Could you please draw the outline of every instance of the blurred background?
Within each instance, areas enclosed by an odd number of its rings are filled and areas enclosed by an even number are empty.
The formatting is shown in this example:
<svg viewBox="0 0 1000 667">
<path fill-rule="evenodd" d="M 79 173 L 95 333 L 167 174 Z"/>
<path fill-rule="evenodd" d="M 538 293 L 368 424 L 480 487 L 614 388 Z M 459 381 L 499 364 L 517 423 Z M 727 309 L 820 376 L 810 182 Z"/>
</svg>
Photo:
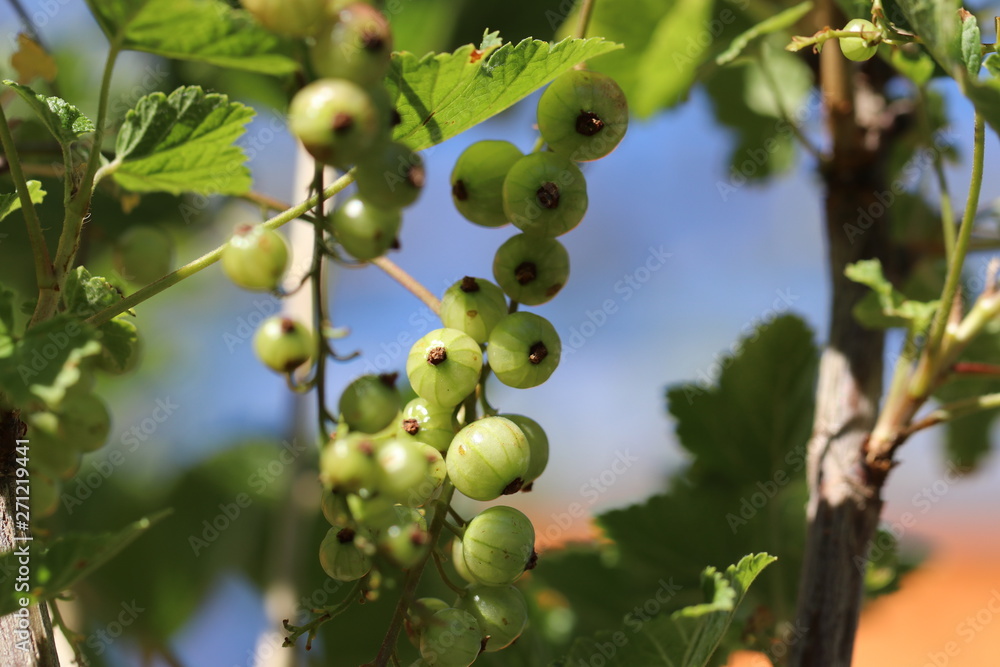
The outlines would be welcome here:
<svg viewBox="0 0 1000 667">
<path fill-rule="evenodd" d="M 496 383 L 489 388 L 496 408 L 535 417 L 549 434 L 552 450 L 548 470 L 533 491 L 509 501 L 530 515 L 546 548 L 594 536 L 589 517 L 663 491 L 670 475 L 687 464 L 665 408 L 665 389 L 679 382 L 713 383 L 739 338 L 784 313 L 803 317 L 821 344 L 827 324 L 828 290 L 821 225 L 821 193 L 813 159 L 802 152 L 764 182 L 735 178 L 730 166 L 736 135 L 720 125 L 710 95 L 700 86 L 676 109 L 634 120 L 621 146 L 607 158 L 585 166 L 591 205 L 582 225 L 561 239 L 571 254 L 571 278 L 558 298 L 534 310 L 554 323 L 565 344 L 560 370 L 540 388 L 515 391 Z M 141 508 L 174 505 L 175 513 L 161 526 L 182 541 L 169 553 L 134 545 L 147 564 L 113 562 L 100 579 L 99 614 L 78 621 L 90 645 L 107 664 L 139 664 L 143 627 L 171 632 L 170 650 L 180 665 L 265 665 L 278 642 L 262 589 L 281 597 L 268 569 L 289 560 L 281 547 L 259 542 L 260 528 L 291 531 L 281 512 L 291 483 L 295 504 L 318 509 L 318 495 L 308 482 L 312 442 L 295 421 L 312 425 L 311 402 L 298 402 L 278 377 L 256 362 L 249 343 L 256 323 L 281 307 L 276 298 L 237 290 L 215 265 L 136 309 L 145 351 L 139 369 L 99 387 L 115 417 L 110 443 L 86 460 L 78 477 L 64 484 L 63 526 L 109 529 L 140 517 Z M 884 519 L 891 524 L 907 511 L 918 518 L 900 537 L 905 549 L 926 559 L 919 569 L 903 578 L 899 592 L 872 602 L 863 619 L 856 652 L 858 666 L 996 665 L 1000 642 L 1000 533 L 1000 460 L 990 453 L 973 474 L 953 475 L 938 430 L 909 441 L 889 481 Z M 425 152 L 428 180 L 422 199 L 407 211 L 395 261 L 437 294 L 465 274 L 490 278 L 493 253 L 516 230 L 479 228 L 462 219 L 451 203 L 448 175 L 461 150 L 479 139 L 503 138 L 528 151 L 536 140 L 534 95 L 491 121 Z M 272 80 L 126 52 L 119 60 L 112 98 L 120 114 L 142 95 L 192 81 L 228 94 L 258 110 L 244 138 L 257 191 L 284 201 L 293 200 L 297 147 L 283 126 L 283 87 Z M 351 328 L 337 351 L 361 355 L 348 363 L 331 364 L 331 397 L 359 373 L 402 371 L 410 344 L 436 324 L 422 304 L 374 267 L 335 270 L 330 278 L 333 322 Z M 223 243 L 236 223 L 261 220 L 259 208 L 214 198 L 178 201 L 153 195 L 127 214 L 110 196 L 95 201 L 86 262 L 95 274 L 114 274 L 109 252 L 120 233 L 138 220 L 168 229 L 181 264 Z M 484 27 L 499 29 L 506 40 L 552 37 L 551 17 L 566 14 L 558 1 L 487 3 L 408 0 L 392 18 L 398 47 L 419 53 L 479 41 Z M 59 63 L 63 95 L 93 117 L 105 41 L 81 0 L 26 0 L 22 3 Z M 951 86 L 941 85 L 952 143 L 960 150 L 946 172 L 959 208 L 968 182 L 972 110 Z M 241 488 L 255 500 L 219 539 L 199 548 L 191 542 Z M 0 1 L 0 73 L 7 75 L 20 21 L 7 3 Z M 0 244 L 0 281 L 30 286 L 29 258 L 13 256 Z M 1000 195 L 997 137 L 989 131 L 982 206 Z M 817 100 L 805 98 L 799 108 L 803 131 L 819 138 L 822 128 Z M 200 483 L 207 467 L 228 473 L 232 485 L 212 497 Z M 901 339 L 889 335 L 886 364 L 890 369 Z M 969 270 L 982 273 L 988 255 L 973 255 Z M 960 652 L 934 662 L 949 642 L 959 642 Z M 562 519 L 574 502 L 586 511 L 568 523 Z M 967 643 L 963 631 L 971 617 L 981 626 Z M 252 451 L 257 458 L 224 455 L 226 451 Z M 764 664 L 748 654 L 740 664 Z"/>
</svg>

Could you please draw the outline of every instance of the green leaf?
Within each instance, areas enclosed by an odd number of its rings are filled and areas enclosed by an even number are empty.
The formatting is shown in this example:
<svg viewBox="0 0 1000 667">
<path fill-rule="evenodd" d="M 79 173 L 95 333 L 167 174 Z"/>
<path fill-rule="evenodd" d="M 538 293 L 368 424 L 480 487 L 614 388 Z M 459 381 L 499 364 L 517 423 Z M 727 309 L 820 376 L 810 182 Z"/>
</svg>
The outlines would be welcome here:
<svg viewBox="0 0 1000 667">
<path fill-rule="evenodd" d="M 57 97 L 51 97 L 39 94 L 27 86 L 19 84 L 10 80 L 4 80 L 3 83 L 14 90 L 30 107 L 61 145 L 67 145 L 78 139 L 83 135 L 94 131 L 94 124 L 74 106 Z"/>
<path fill-rule="evenodd" d="M 486 40 L 487 48 L 484 52 L 469 44 L 447 54 L 428 54 L 421 59 L 406 51 L 395 55 L 385 84 L 403 120 L 394 130 L 394 138 L 418 150 L 437 144 L 468 129 L 501 112 L 581 62 L 622 47 L 602 38 L 566 39 L 554 44 L 528 38 L 515 45 L 509 43 L 498 47 L 495 39 Z"/>
<path fill-rule="evenodd" d="M 19 194 L 15 192 L 16 193 L 0 194 L 0 221 L 16 211 L 21 209 L 21 202 Z M 27 181 L 27 187 L 31 201 L 35 204 L 41 204 L 47 192 L 43 190 L 41 181 Z"/>
<path fill-rule="evenodd" d="M 30 593 L 12 592 L 0 598 L 0 616 L 16 610 L 20 606 L 16 600 L 20 597 L 27 597 L 34 602 L 53 599 L 89 575 L 112 559 L 153 525 L 168 515 L 170 511 L 164 511 L 135 522 L 116 532 L 93 534 L 82 533 L 68 534 L 55 540 L 41 551 L 32 548 L 31 564 L 35 579 Z M 17 571 L 17 552 L 8 552 L 0 556 L 0 571 Z"/>
<path fill-rule="evenodd" d="M 916 84 L 922 86 L 929 82 L 936 70 L 936 64 L 932 57 L 921 49 L 913 48 L 895 48 L 890 50 L 890 61 L 897 70 Z"/>
<path fill-rule="evenodd" d="M 782 11 L 757 24 L 734 39 L 726 50 L 716 57 L 715 62 L 719 65 L 725 65 L 736 59 L 751 42 L 758 37 L 790 28 L 795 24 L 812 9 L 813 5 L 811 0 L 806 1 Z"/>
<path fill-rule="evenodd" d="M 51 408 L 57 406 L 69 388 L 75 385 L 82 377 L 81 365 L 85 359 L 100 353 L 101 347 L 97 340 L 98 334 L 93 328 L 74 317 L 62 314 L 28 329 L 23 337 L 17 341 L 11 354 L 5 358 L 0 358 L 0 383 L 6 395 L 19 407 L 31 409 L 41 403 Z"/>
<path fill-rule="evenodd" d="M 776 560 L 766 553 L 745 556 L 737 565 L 730 565 L 723 574 L 711 567 L 703 571 L 701 585 L 704 602 L 682 608 L 667 616 L 657 616 L 633 629 L 631 635 L 622 630 L 601 633 L 590 639 L 577 640 L 563 664 L 568 667 L 580 664 L 591 664 L 592 657 L 601 656 L 607 659 L 601 663 L 613 667 L 705 667 L 722 641 L 747 590 L 763 569 Z"/>
<path fill-rule="evenodd" d="M 699 382 L 672 387 L 668 393 L 669 410 L 677 421 L 677 435 L 682 447 L 690 453 L 691 464 L 670 479 L 667 491 L 638 505 L 601 514 L 596 522 L 610 543 L 587 549 L 578 547 L 545 554 L 533 572 L 533 579 L 558 590 L 578 617 L 578 632 L 589 634 L 617 626 L 627 632 L 657 610 L 667 613 L 701 601 L 696 572 L 707 562 L 736 562 L 746 554 L 766 551 L 779 557 L 781 565 L 765 574 L 767 594 L 753 600 L 772 609 L 776 624 L 791 619 L 805 535 L 806 447 L 811 431 L 818 354 L 809 330 L 799 318 L 782 316 L 755 330 L 736 346 L 737 354 L 717 361 L 722 370 L 716 385 L 706 377 Z M 621 448 L 619 461 L 629 461 L 628 447 Z M 671 539 L 650 539 L 650 535 L 669 535 Z M 755 634 L 767 635 L 768 627 Z M 558 525 L 563 518 L 552 516 Z"/>
<path fill-rule="evenodd" d="M 880 261 L 876 259 L 862 260 L 845 268 L 845 274 L 850 280 L 870 287 L 873 291 L 856 304 L 853 312 L 856 319 L 865 326 L 871 328 L 885 328 L 902 327 L 918 333 L 928 327 L 938 307 L 938 301 L 921 302 L 909 300 L 884 277 Z"/>
<path fill-rule="evenodd" d="M 80 318 L 85 318 L 116 303 L 122 299 L 121 293 L 103 277 L 91 276 L 86 267 L 80 266 L 68 274 L 64 293 L 64 297 L 68 311 Z M 137 348 L 138 334 L 137 327 L 123 314 L 101 325 L 98 329 L 103 350 L 101 361 L 104 368 L 113 373 L 121 373 L 131 367 Z"/>
<path fill-rule="evenodd" d="M 983 61 L 982 53 L 981 34 L 975 16 L 963 10 L 960 17 L 960 48 L 961 58 L 967 69 L 969 76 L 975 79 L 978 75 Z"/>
<path fill-rule="evenodd" d="M 296 62 L 286 54 L 287 46 L 244 13 L 219 0 L 87 0 L 88 6 L 110 42 L 120 49 L 142 51 L 169 58 L 203 62 L 223 67 L 276 75 L 291 73 L 298 68 Z"/>
<path fill-rule="evenodd" d="M 232 194 L 240 194 L 249 190 L 252 184 L 244 153 L 234 142 L 245 132 L 245 124 L 255 115 L 252 109 L 237 102 L 230 102 L 225 95 L 204 93 L 198 86 L 180 87 L 168 96 L 158 92 L 141 98 L 134 109 L 128 112 L 117 139 L 115 161 L 111 164 L 116 182 L 134 192 L 162 191 L 177 194 L 185 192 Z"/>
</svg>

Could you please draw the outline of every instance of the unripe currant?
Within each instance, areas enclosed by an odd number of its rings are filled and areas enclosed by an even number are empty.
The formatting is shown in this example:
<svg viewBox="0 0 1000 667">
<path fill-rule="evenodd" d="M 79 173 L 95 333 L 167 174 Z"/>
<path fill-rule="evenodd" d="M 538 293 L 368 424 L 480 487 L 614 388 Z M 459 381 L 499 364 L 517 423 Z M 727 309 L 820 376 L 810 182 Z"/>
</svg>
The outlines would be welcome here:
<svg viewBox="0 0 1000 667">
<path fill-rule="evenodd" d="M 315 351 L 315 343 L 312 333 L 302 324 L 290 318 L 277 316 L 267 319 L 260 326 L 254 336 L 253 345 L 258 358 L 268 367 L 277 372 L 290 373 L 310 359 Z"/>
<path fill-rule="evenodd" d="M 354 581 L 361 578 L 371 570 L 371 560 L 354 543 L 355 533 L 354 529 L 334 526 L 330 528 L 320 546 L 319 555 L 321 565 L 328 576 L 339 581 Z"/>
<path fill-rule="evenodd" d="M 81 452 L 72 438 L 68 438 L 62 426 L 60 416 L 53 412 L 43 411 L 28 415 L 25 420 L 28 427 L 27 435 L 31 442 L 31 464 L 32 468 L 53 479 L 68 479 L 74 476 L 79 470 L 82 457 Z"/>
<path fill-rule="evenodd" d="M 373 493 L 379 486 L 379 472 L 376 460 L 377 446 L 370 436 L 359 433 L 351 433 L 327 444 L 320 456 L 320 480 L 325 487 L 339 493 Z"/>
<path fill-rule="evenodd" d="M 376 533 L 394 523 L 397 519 L 396 507 L 391 499 L 382 495 L 364 498 L 356 494 L 349 494 L 346 499 L 351 515 L 357 525 L 363 527 L 372 533 Z"/>
<path fill-rule="evenodd" d="M 462 331 L 481 344 L 485 343 L 494 326 L 508 314 L 508 307 L 503 290 L 486 280 L 467 276 L 447 289 L 442 298 L 440 314 L 442 323 L 447 327 Z"/>
<path fill-rule="evenodd" d="M 429 473 L 429 463 L 419 443 L 394 439 L 382 445 L 376 455 L 379 471 L 377 487 L 379 493 L 397 502 L 406 503 L 415 489 L 424 483 Z"/>
<path fill-rule="evenodd" d="M 452 197 L 457 210 L 469 221 L 488 227 L 500 227 L 508 222 L 503 206 L 503 183 L 511 167 L 523 157 L 523 153 L 509 141 L 485 140 L 470 145 L 458 158 L 451 174 Z"/>
<path fill-rule="evenodd" d="M 521 634 L 527 624 L 528 616 L 527 604 L 522 593 L 512 585 L 499 587 L 478 585 L 470 585 L 457 607 L 467 611 L 475 617 L 486 640 L 485 645 L 485 652 L 497 652 L 513 643 Z"/>
<path fill-rule="evenodd" d="M 536 421 L 526 416 L 513 414 L 505 414 L 500 416 L 510 420 L 520 428 L 527 440 L 530 453 L 528 470 L 524 476 L 524 482 L 523 491 L 530 491 L 533 483 L 545 470 L 549 457 L 549 443 L 546 433 Z"/>
<path fill-rule="evenodd" d="M 479 583 L 491 586 L 503 586 L 515 582 L 525 570 L 533 568 L 537 556 L 534 551 L 534 529 L 529 519 L 518 510 L 507 506 L 493 506 L 484 510 L 468 523 L 462 541 L 462 549 L 464 560 L 469 572 Z"/>
<path fill-rule="evenodd" d="M 487 347 L 490 367 L 498 379 L 506 385 L 517 388 L 529 388 L 545 383 L 558 365 L 561 354 L 561 342 L 553 326 L 545 319 L 533 313 L 525 312 L 516 312 L 503 319 L 491 333 Z"/>
<path fill-rule="evenodd" d="M 503 185 L 503 205 L 507 219 L 524 232 L 533 236 L 554 237 L 568 232 L 581 222 L 588 207 L 588 199 L 585 179 L 578 166 L 566 157 L 555 153 L 534 153 L 521 159 L 510 168 Z"/>
<path fill-rule="evenodd" d="M 116 269 L 124 279 L 134 284 L 143 285 L 154 282 L 172 270 L 174 254 L 174 243 L 169 234 L 161 228 L 150 225 L 137 225 L 129 228 L 115 243 L 113 258 Z"/>
<path fill-rule="evenodd" d="M 502 417 L 493 416 L 480 419 L 464 427 L 454 438 L 449 448 L 446 460 L 449 477 L 458 491 L 473 499 L 483 501 L 493 500 L 501 495 L 515 493 L 522 487 L 528 468 L 530 451 L 525 436 L 515 423 Z"/>
<path fill-rule="evenodd" d="M 572 70 L 556 78 L 539 99 L 537 113 L 539 130 L 543 139 L 551 150 L 575 161 L 588 161 L 604 157 L 618 145 L 627 130 L 629 118 L 627 102 L 623 91 L 611 77 L 600 73 L 582 70 Z"/>
<path fill-rule="evenodd" d="M 424 163 L 420 155 L 412 150 L 404 144 L 397 142 L 387 142 L 375 151 L 359 160 L 356 170 L 356 181 L 359 194 L 365 200 L 376 203 L 383 208 L 401 208 L 413 204 L 422 192 L 426 177 Z"/>
<path fill-rule="evenodd" d="M 501 288 L 512 300 L 528 305 L 540 305 L 549 301 L 562 289 L 569 277 L 569 256 L 564 246 L 557 240 L 533 237 L 523 234 L 517 234 L 509 239 L 500 246 L 495 255 L 493 266 L 494 277 Z"/>
<path fill-rule="evenodd" d="M 301 141 L 308 152 L 319 161 L 345 170 L 374 145 L 386 129 L 378 108 L 367 91 L 356 84 L 344 79 L 321 79 L 302 88 L 292 99 L 287 113 L 290 131 Z"/>
<path fill-rule="evenodd" d="M 850 37 L 840 38 L 839 42 L 841 51 L 846 58 L 853 61 L 866 61 L 873 57 L 878 49 L 878 43 L 875 37 L 880 34 L 878 29 L 872 22 L 862 19 L 853 19 L 842 29 L 849 32 L 865 33 L 865 37 Z M 869 46 L 869 40 L 875 42 Z"/>
<path fill-rule="evenodd" d="M 287 37 L 305 37 L 313 34 L 330 21 L 327 15 L 327 0 L 242 0 L 241 4 L 259 23 L 272 32 Z"/>
<path fill-rule="evenodd" d="M 223 271 L 234 284 L 247 290 L 260 291 L 271 291 L 278 287 L 290 263 L 290 251 L 288 245 L 280 233 L 260 225 L 240 224 L 236 229 L 222 252 L 221 261 Z"/>
<path fill-rule="evenodd" d="M 457 429 L 457 422 L 454 417 L 454 407 L 443 407 L 426 399 L 418 397 L 412 400 L 404 407 L 398 427 L 397 437 L 404 440 L 411 439 L 431 446 L 440 452 L 446 452 Z"/>
<path fill-rule="evenodd" d="M 404 625 L 408 638 L 414 647 L 419 649 L 419 637 L 431 616 L 436 612 L 451 607 L 446 602 L 438 598 L 426 597 L 415 600 L 408 610 Z"/>
<path fill-rule="evenodd" d="M 361 85 L 372 85 L 380 82 L 389 68 L 392 49 L 392 34 L 388 22 L 382 14 L 373 7 L 362 2 L 354 2 L 342 8 L 337 14 L 336 21 L 327 23 L 319 32 L 310 50 L 310 57 L 315 71 L 321 77 L 341 78 L 350 80 Z"/>
<path fill-rule="evenodd" d="M 400 397 L 394 386 L 397 377 L 396 373 L 377 375 L 364 375 L 351 382 L 341 394 L 339 405 L 340 413 L 351 430 L 371 434 L 379 432 L 393 422 L 400 410 Z"/>
<path fill-rule="evenodd" d="M 58 481 L 36 472 L 32 472 L 31 479 L 30 497 L 29 501 L 32 517 L 37 519 L 48 517 L 55 513 L 60 504 L 60 492 L 61 486 Z"/>
<path fill-rule="evenodd" d="M 416 442 L 415 444 L 423 455 L 428 465 L 427 473 L 422 481 L 417 485 L 411 488 L 407 498 L 404 504 L 414 507 L 424 505 L 442 485 L 447 475 L 447 467 L 441 452 L 427 444 Z"/>
<path fill-rule="evenodd" d="M 427 530 L 426 520 L 417 510 L 405 507 L 397 507 L 397 521 L 391 525 L 381 530 L 377 539 L 379 549 L 397 565 L 405 570 L 419 563 L 427 552 L 430 544 L 430 536 Z"/>
<path fill-rule="evenodd" d="M 421 633 L 420 646 L 421 657 L 432 667 L 469 667 L 479 655 L 482 637 L 476 619 L 466 611 L 455 608 L 447 608 L 434 613 Z"/>
<path fill-rule="evenodd" d="M 330 217 L 330 229 L 336 239 L 350 255 L 364 262 L 381 256 L 394 245 L 403 217 L 398 209 L 383 209 L 359 197 L 350 197 Z"/>
<path fill-rule="evenodd" d="M 66 395 L 59 407 L 58 416 L 58 435 L 62 440 L 71 442 L 73 448 L 85 453 L 93 452 L 104 446 L 110 431 L 110 415 L 104 402 L 96 394 L 85 392 L 73 392 Z"/>
<path fill-rule="evenodd" d="M 471 583 L 478 583 L 478 580 L 470 573 L 463 554 L 462 540 L 457 537 L 452 540 L 451 554 L 452 560 L 452 564 L 457 574 L 465 581 Z"/>
<path fill-rule="evenodd" d="M 324 489 L 321 498 L 321 508 L 324 517 L 330 525 L 339 526 L 344 526 L 351 523 L 351 516 L 345 495 Z"/>
<path fill-rule="evenodd" d="M 438 405 L 448 407 L 457 405 L 476 388 L 482 368 L 482 355 L 479 345 L 469 336 L 455 329 L 443 328 L 432 331 L 417 341 L 411 349 L 407 361 L 406 371 L 412 387 L 420 397 Z"/>
</svg>

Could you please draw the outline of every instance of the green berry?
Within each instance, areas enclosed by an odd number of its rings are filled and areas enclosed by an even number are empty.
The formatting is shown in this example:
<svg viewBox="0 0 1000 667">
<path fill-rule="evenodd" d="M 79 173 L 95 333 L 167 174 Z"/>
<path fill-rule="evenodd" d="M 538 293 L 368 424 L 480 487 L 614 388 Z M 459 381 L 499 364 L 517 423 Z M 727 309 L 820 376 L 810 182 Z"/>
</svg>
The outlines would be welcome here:
<svg viewBox="0 0 1000 667">
<path fill-rule="evenodd" d="M 379 472 L 376 460 L 376 444 L 369 436 L 358 433 L 351 433 L 328 444 L 321 453 L 320 464 L 320 480 L 326 488 L 342 493 L 373 493 L 378 486 L 379 480 Z"/>
<path fill-rule="evenodd" d="M 421 633 L 420 652 L 427 664 L 433 667 L 467 667 L 475 661 L 480 652 L 482 636 L 476 619 L 466 611 L 455 608 L 447 608 L 434 613 Z"/>
<path fill-rule="evenodd" d="M 343 79 L 321 79 L 302 88 L 291 101 L 288 112 L 290 130 L 301 141 L 308 152 L 319 161 L 345 170 L 374 146 L 386 129 L 378 108 L 367 91 L 356 84 Z"/>
<path fill-rule="evenodd" d="M 326 0 L 242 0 L 241 4 L 259 23 L 272 32 L 288 37 L 305 37 L 316 33 L 321 27 L 329 22 Z"/>
<path fill-rule="evenodd" d="M 441 487 L 447 475 L 447 467 L 442 453 L 432 446 L 427 444 L 420 443 L 420 449 L 428 463 L 428 473 L 424 481 L 418 489 L 419 493 L 418 497 L 423 498 L 419 504 L 424 504 L 432 496 L 434 491 Z"/>
<path fill-rule="evenodd" d="M 31 475 L 29 500 L 32 518 L 36 519 L 48 517 L 55 513 L 59 505 L 60 485 L 58 481 L 41 474 L 35 473 Z"/>
<path fill-rule="evenodd" d="M 310 359 L 315 349 L 315 343 L 312 333 L 302 324 L 290 318 L 277 316 L 265 320 L 255 333 L 253 341 L 254 349 L 259 359 L 268 367 L 277 372 L 290 373 Z"/>
<path fill-rule="evenodd" d="M 245 289 L 256 291 L 272 291 L 278 287 L 290 263 L 290 251 L 288 245 L 280 233 L 258 225 L 243 224 L 236 227 L 233 235 L 225 246 L 221 258 L 222 270 L 234 284 Z"/>
<path fill-rule="evenodd" d="M 350 255 L 364 262 L 381 256 L 394 245 L 403 217 L 398 209 L 384 209 L 374 205 L 358 197 L 351 197 L 330 216 L 330 228 L 335 238 Z"/>
<path fill-rule="evenodd" d="M 440 406 L 449 407 L 457 405 L 476 388 L 482 368 L 482 355 L 479 345 L 469 336 L 455 329 L 443 328 L 432 331 L 417 341 L 411 349 L 407 361 L 406 371 L 412 386 L 419 396 Z"/>
<path fill-rule="evenodd" d="M 461 538 L 455 537 L 452 542 L 451 554 L 452 558 L 452 564 L 457 574 L 464 580 L 470 583 L 478 583 L 477 579 L 473 577 L 469 570 L 464 558 L 462 542 Z"/>
<path fill-rule="evenodd" d="M 534 551 L 534 529 L 529 519 L 518 510 L 507 506 L 493 506 L 484 510 L 470 521 L 466 528 L 462 542 L 463 557 L 469 572 L 479 583 L 491 586 L 504 586 L 512 583 L 527 569 L 533 568 L 537 556 Z"/>
<path fill-rule="evenodd" d="M 31 455 L 30 460 L 32 468 L 53 479 L 68 479 L 74 476 L 79 470 L 82 458 L 81 452 L 72 438 L 67 437 L 67 433 L 62 424 L 61 416 L 52 412 L 44 411 L 29 415 L 25 420 L 28 427 L 27 435 L 31 446 Z"/>
<path fill-rule="evenodd" d="M 588 207 L 588 199 L 585 179 L 578 166 L 566 157 L 555 153 L 534 153 L 521 159 L 510 168 L 503 186 L 503 205 L 507 219 L 524 232 L 534 236 L 555 237 L 570 231 L 581 222 Z"/>
<path fill-rule="evenodd" d="M 321 508 L 324 517 L 330 525 L 341 526 L 348 525 L 351 521 L 351 515 L 347 503 L 346 497 L 342 494 L 333 492 L 325 488 L 322 493 L 321 502 Z"/>
<path fill-rule="evenodd" d="M 354 542 L 355 532 L 352 528 L 330 527 L 320 546 L 319 556 L 321 565 L 328 576 L 339 581 L 354 581 L 361 578 L 371 570 L 371 559 L 361 551 Z"/>
<path fill-rule="evenodd" d="M 347 498 L 347 505 L 356 524 L 365 528 L 371 532 L 376 533 L 397 521 L 396 507 L 391 499 L 381 495 L 363 498 L 359 495 L 349 494 Z"/>
<path fill-rule="evenodd" d="M 451 174 L 452 197 L 458 212 L 471 222 L 488 227 L 497 227 L 507 224 L 508 220 L 503 207 L 503 183 L 510 168 L 523 157 L 523 153 L 508 141 L 486 140 L 471 144 L 458 158 Z"/>
<path fill-rule="evenodd" d="M 466 276 L 447 289 L 442 298 L 440 316 L 443 324 L 447 327 L 462 331 L 481 344 L 485 343 L 491 330 L 508 312 L 508 307 L 504 293 L 500 288 L 486 280 Z"/>
<path fill-rule="evenodd" d="M 117 270 L 124 279 L 134 284 L 144 285 L 154 282 L 172 271 L 175 245 L 167 232 L 158 227 L 147 225 L 138 225 L 130 228 L 116 241 L 113 258 Z"/>
<path fill-rule="evenodd" d="M 546 433 L 536 421 L 526 416 L 511 414 L 499 415 L 509 420 L 520 428 L 527 440 L 530 453 L 528 470 L 524 476 L 524 486 L 522 490 L 529 491 L 532 484 L 545 470 L 549 457 L 549 443 Z"/>
<path fill-rule="evenodd" d="M 110 430 L 110 415 L 104 402 L 92 393 L 74 392 L 66 395 L 58 409 L 58 437 L 64 441 L 72 444 L 72 448 L 85 453 L 98 450 L 106 443 Z"/>
<path fill-rule="evenodd" d="M 528 305 L 540 305 L 549 301 L 562 289 L 569 277 L 569 256 L 564 246 L 557 240 L 532 237 L 524 234 L 516 234 L 499 247 L 494 258 L 493 269 L 494 278 L 503 290 L 512 300 Z"/>
<path fill-rule="evenodd" d="M 356 183 L 361 197 L 384 208 L 402 208 L 413 204 L 421 194 L 425 181 L 425 168 L 421 156 L 400 142 L 388 142 L 372 153 L 359 160 L 356 171 Z"/>
<path fill-rule="evenodd" d="M 429 472 L 429 465 L 426 456 L 420 447 L 420 443 L 409 441 L 392 440 L 379 448 L 376 456 L 379 468 L 379 474 L 377 486 L 379 493 L 397 502 L 406 503 L 411 499 L 413 494 L 425 481 Z"/>
<path fill-rule="evenodd" d="M 843 38 L 839 40 L 842 53 L 848 59 L 854 61 L 866 61 L 873 57 L 878 49 L 877 42 L 869 46 L 869 40 L 874 40 L 879 33 L 877 27 L 869 21 L 862 19 L 852 19 L 842 30 L 853 32 L 865 33 L 868 37 L 854 37 Z"/>
<path fill-rule="evenodd" d="M 402 569 L 408 569 L 418 564 L 426 554 L 430 544 L 430 536 L 427 530 L 426 520 L 416 510 L 409 508 L 397 508 L 399 518 L 395 523 L 383 529 L 378 536 L 378 546 L 381 551 Z"/>
<path fill-rule="evenodd" d="M 475 617 L 486 640 L 485 652 L 497 652 L 513 643 L 523 632 L 528 620 L 528 609 L 523 594 L 513 586 L 498 587 L 478 585 L 472 585 L 467 588 L 467 593 L 459 603 L 459 607 L 467 611 Z"/>
<path fill-rule="evenodd" d="M 314 70 L 321 77 L 348 79 L 361 85 L 370 85 L 379 83 L 388 71 L 392 49 L 392 34 L 387 20 L 378 10 L 362 2 L 355 2 L 344 7 L 337 13 L 336 20 L 319 31 L 309 53 Z"/>
<path fill-rule="evenodd" d="M 404 440 L 409 439 L 430 445 L 440 452 L 446 452 L 457 428 L 457 423 L 454 417 L 454 408 L 441 406 L 422 398 L 417 397 L 409 402 L 404 408 L 398 426 L 397 437 Z"/>
<path fill-rule="evenodd" d="M 623 91 L 611 77 L 595 72 L 579 70 L 572 70 L 556 78 L 539 99 L 537 110 L 538 126 L 543 139 L 551 150 L 575 161 L 587 161 L 602 158 L 616 148 L 627 130 L 629 118 L 627 102 Z"/>
<path fill-rule="evenodd" d="M 484 417 L 464 427 L 454 438 L 449 448 L 446 460 L 449 477 L 458 491 L 473 499 L 483 501 L 493 500 L 501 495 L 516 493 L 522 486 L 528 469 L 530 452 L 527 439 L 515 423 L 502 417 Z"/>
<path fill-rule="evenodd" d="M 414 647 L 419 649 L 419 636 L 431 616 L 436 612 L 451 607 L 446 602 L 438 598 L 426 597 L 415 600 L 408 610 L 404 625 L 408 638 Z"/>
<path fill-rule="evenodd" d="M 496 376 L 503 384 L 517 388 L 530 388 L 544 383 L 551 375 L 558 365 L 561 354 L 561 341 L 553 326 L 545 319 L 533 313 L 517 311 L 501 321 L 491 333 L 488 344 L 489 365 Z"/>
<path fill-rule="evenodd" d="M 380 375 L 364 375 L 351 382 L 342 393 L 339 402 L 339 409 L 343 418 L 352 431 L 359 431 L 370 434 L 375 434 L 393 422 L 400 410 L 400 397 L 394 386 L 397 375 L 393 373 Z"/>
</svg>

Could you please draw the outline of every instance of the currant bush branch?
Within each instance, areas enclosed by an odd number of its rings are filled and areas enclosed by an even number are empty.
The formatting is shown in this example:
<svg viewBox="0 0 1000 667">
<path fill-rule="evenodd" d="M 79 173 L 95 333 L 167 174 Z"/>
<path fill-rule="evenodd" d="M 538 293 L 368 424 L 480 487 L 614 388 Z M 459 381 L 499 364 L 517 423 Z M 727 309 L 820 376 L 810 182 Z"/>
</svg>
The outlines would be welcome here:
<svg viewBox="0 0 1000 667">
<path fill-rule="evenodd" d="M 903 432 L 907 437 L 920 430 L 942 423 L 988 410 L 1000 408 L 1000 393 L 992 393 L 959 400 L 942 405 L 921 419 L 908 426 Z"/>
<path fill-rule="evenodd" d="M 95 314 L 86 320 L 89 324 L 97 326 L 134 307 L 159 293 L 219 261 L 226 244 L 224 244 L 181 267 L 123 299 L 119 302 Z M 301 216 L 315 206 L 319 199 L 328 199 L 340 192 L 354 181 L 354 171 L 350 170 L 324 189 L 321 195 L 313 195 L 301 203 L 286 210 L 262 223 L 265 228 L 276 229 Z"/>
<path fill-rule="evenodd" d="M 432 310 L 436 314 L 440 314 L 441 304 L 440 300 L 418 281 L 391 260 L 384 256 L 371 260 L 371 263 L 378 267 L 403 286 Z"/>
<path fill-rule="evenodd" d="M 46 245 L 35 205 L 31 198 L 27 183 L 5 113 L 0 105 L 0 143 L 6 156 L 12 179 L 20 201 L 34 260 L 36 281 L 40 291 L 53 288 L 55 284 L 53 268 L 47 245 Z"/>
<path fill-rule="evenodd" d="M 434 550 L 432 546 L 419 562 L 407 572 L 401 594 L 396 606 L 388 629 L 373 663 L 374 667 L 385 667 L 394 652 L 407 610 L 414 598 L 415 591 L 427 562 Z M 447 512 L 438 504 L 435 508 L 429 531 L 429 544 L 436 546 L 439 540 Z M 449 479 L 443 483 L 440 499 L 446 506 L 450 505 L 455 489 Z"/>
</svg>

